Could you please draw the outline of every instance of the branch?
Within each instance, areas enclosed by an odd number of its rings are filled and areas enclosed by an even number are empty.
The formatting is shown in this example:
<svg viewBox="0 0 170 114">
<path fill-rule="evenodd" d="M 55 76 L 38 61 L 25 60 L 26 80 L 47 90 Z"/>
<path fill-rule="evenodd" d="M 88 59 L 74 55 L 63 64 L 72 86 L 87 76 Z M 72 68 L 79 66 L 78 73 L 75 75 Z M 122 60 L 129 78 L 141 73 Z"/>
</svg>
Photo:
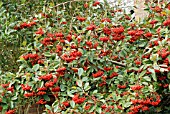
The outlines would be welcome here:
<svg viewBox="0 0 170 114">
<path fill-rule="evenodd" d="M 126 67 L 126 64 L 120 62 L 109 60 L 105 60 L 108 61 L 119 66 Z"/>
<path fill-rule="evenodd" d="M 72 0 L 70 1 L 69 1 L 58 4 L 52 8 L 54 8 L 62 5 L 64 5 L 68 3 L 77 2 L 81 2 L 81 1 L 85 2 L 90 0 Z"/>
<path fill-rule="evenodd" d="M 119 62 L 111 60 L 107 60 L 105 61 L 110 62 L 114 64 L 119 66 L 126 67 L 126 64 L 124 63 Z M 95 65 L 91 62 L 89 61 L 91 64 L 100 69 L 99 67 Z"/>
</svg>

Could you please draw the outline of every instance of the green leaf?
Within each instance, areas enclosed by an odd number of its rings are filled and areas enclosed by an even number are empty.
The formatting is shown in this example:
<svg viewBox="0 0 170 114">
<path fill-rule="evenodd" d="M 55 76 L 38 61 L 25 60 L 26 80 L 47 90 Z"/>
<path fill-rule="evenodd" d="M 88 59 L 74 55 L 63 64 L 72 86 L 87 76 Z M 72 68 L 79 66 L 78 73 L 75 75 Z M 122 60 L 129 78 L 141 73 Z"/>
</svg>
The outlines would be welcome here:
<svg viewBox="0 0 170 114">
<path fill-rule="evenodd" d="M 91 32 L 91 30 L 89 30 L 86 35 L 87 37 L 90 36 Z"/>
<path fill-rule="evenodd" d="M 0 7 L 4 4 L 2 3 L 4 2 L 0 1 Z"/>
<path fill-rule="evenodd" d="M 150 58 L 150 60 L 154 62 L 158 60 L 159 55 L 157 54 L 152 54 Z"/>
<path fill-rule="evenodd" d="M 99 114 L 102 112 L 101 108 L 99 107 L 97 107 L 96 110 Z"/>
<path fill-rule="evenodd" d="M 60 86 L 61 91 L 65 91 L 66 90 L 66 86 L 62 84 Z"/>
<path fill-rule="evenodd" d="M 58 109 L 58 106 L 54 106 L 54 113 L 56 113 Z"/>
<path fill-rule="evenodd" d="M 26 39 L 25 41 L 23 41 L 22 45 L 25 47 L 27 43 Z"/>
<path fill-rule="evenodd" d="M 146 72 L 146 70 L 145 70 L 141 72 L 139 76 L 140 77 L 144 76 Z"/>
<path fill-rule="evenodd" d="M 49 57 L 51 57 L 52 56 L 50 52 L 46 52 L 45 51 L 44 56 Z"/>
<path fill-rule="evenodd" d="M 83 77 L 82 80 L 83 82 L 88 80 L 88 78 L 87 77 Z"/>
<path fill-rule="evenodd" d="M 154 81 L 158 81 L 157 80 L 156 74 L 154 69 L 149 69 L 149 70 L 152 74 L 151 75 Z"/>
<path fill-rule="evenodd" d="M 73 109 L 75 106 L 75 102 L 74 101 L 70 101 L 70 104 Z"/>
<path fill-rule="evenodd" d="M 12 101 L 10 101 L 10 106 L 13 110 L 14 106 L 14 102 Z"/>
<path fill-rule="evenodd" d="M 152 79 L 148 76 L 146 76 L 142 78 L 145 79 L 145 80 L 150 82 L 151 80 Z"/>
<path fill-rule="evenodd" d="M 132 103 L 130 102 L 126 102 L 124 105 L 125 108 L 130 107 Z"/>
<path fill-rule="evenodd" d="M 89 111 L 89 112 L 93 112 L 96 107 L 95 105 L 92 105 Z"/>
<path fill-rule="evenodd" d="M 11 98 L 11 100 L 15 100 L 19 97 L 15 96 Z"/>
<path fill-rule="evenodd" d="M 162 17 L 158 16 L 155 18 L 155 20 L 160 21 L 162 21 Z"/>
<path fill-rule="evenodd" d="M 23 5 L 26 1 L 27 0 L 21 0 L 21 1 Z"/>
<path fill-rule="evenodd" d="M 8 109 L 8 105 L 6 104 L 1 106 L 3 107 L 3 110 L 7 110 Z"/>
<path fill-rule="evenodd" d="M 147 86 L 148 86 L 148 82 L 142 82 L 142 84 L 146 85 Z"/>
<path fill-rule="evenodd" d="M 7 103 L 7 100 L 4 96 L 2 99 L 2 103 Z"/>
<path fill-rule="evenodd" d="M 50 97 L 47 95 L 43 95 L 43 97 L 46 101 L 50 101 Z"/>
<path fill-rule="evenodd" d="M 68 89 L 67 91 L 67 95 L 71 97 L 75 97 L 74 96 Z"/>
<path fill-rule="evenodd" d="M 92 87 L 90 85 L 89 87 L 89 82 L 86 82 L 84 86 L 84 90 L 87 91 Z"/>
<path fill-rule="evenodd" d="M 36 71 L 39 69 L 40 65 L 38 64 L 37 64 L 33 66 L 33 70 Z"/>
<path fill-rule="evenodd" d="M 80 87 L 82 87 L 82 80 L 77 80 L 77 85 Z"/>
<path fill-rule="evenodd" d="M 168 79 L 170 79 L 170 71 L 167 75 Z"/>
<path fill-rule="evenodd" d="M 151 75 L 154 81 L 157 81 L 157 78 L 155 73 L 151 74 Z"/>
<path fill-rule="evenodd" d="M 51 111 L 52 111 L 52 110 L 51 106 L 50 106 L 46 104 L 45 107 Z"/>
<path fill-rule="evenodd" d="M 83 68 L 79 68 L 78 71 L 78 75 L 81 76 L 82 75 L 84 71 Z"/>
</svg>

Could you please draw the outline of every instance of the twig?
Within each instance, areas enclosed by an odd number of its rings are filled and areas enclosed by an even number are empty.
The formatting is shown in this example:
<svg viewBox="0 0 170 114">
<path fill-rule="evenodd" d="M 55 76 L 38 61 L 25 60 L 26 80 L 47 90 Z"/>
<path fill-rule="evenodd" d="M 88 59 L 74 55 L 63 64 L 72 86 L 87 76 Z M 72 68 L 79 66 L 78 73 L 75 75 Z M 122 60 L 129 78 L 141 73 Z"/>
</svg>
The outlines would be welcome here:
<svg viewBox="0 0 170 114">
<path fill-rule="evenodd" d="M 58 4 L 52 8 L 54 8 L 62 5 L 68 4 L 66 3 L 78 2 L 82 1 L 83 2 L 90 1 L 88 0 L 72 0 L 70 1 L 69 1 Z"/>
<path fill-rule="evenodd" d="M 126 64 L 124 63 L 119 62 L 111 60 L 106 60 L 106 62 L 110 62 L 114 64 L 119 66 L 126 67 Z M 90 63 L 99 69 L 102 70 L 102 69 L 95 65 L 91 62 L 89 60 Z"/>
<path fill-rule="evenodd" d="M 26 109 L 26 114 L 28 114 L 30 108 L 30 104 L 29 103 Z"/>
<path fill-rule="evenodd" d="M 126 67 L 126 64 L 119 62 L 111 60 L 105 60 L 109 62 L 110 62 L 119 66 Z"/>
<path fill-rule="evenodd" d="M 40 114 L 39 109 L 40 109 L 39 104 L 37 108 L 37 113 Z"/>
</svg>

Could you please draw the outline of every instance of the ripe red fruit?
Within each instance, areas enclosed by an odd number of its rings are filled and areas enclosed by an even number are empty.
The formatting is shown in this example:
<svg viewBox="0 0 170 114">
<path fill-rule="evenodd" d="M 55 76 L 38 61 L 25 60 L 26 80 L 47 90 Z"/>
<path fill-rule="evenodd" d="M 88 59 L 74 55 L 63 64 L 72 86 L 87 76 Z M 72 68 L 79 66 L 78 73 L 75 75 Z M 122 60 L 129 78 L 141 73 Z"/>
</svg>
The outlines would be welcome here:
<svg viewBox="0 0 170 114">
<path fill-rule="evenodd" d="M 109 41 L 110 38 L 108 37 L 102 37 L 98 40 L 104 41 L 102 42 L 106 42 Z"/>
<path fill-rule="evenodd" d="M 107 22 L 111 23 L 111 20 L 108 18 L 104 18 L 100 21 L 103 22 Z"/>
<path fill-rule="evenodd" d="M 139 90 L 143 88 L 144 87 L 139 85 L 135 85 L 130 88 L 134 91 L 135 90 Z"/>
<path fill-rule="evenodd" d="M 116 107 L 121 110 L 123 110 L 123 108 L 119 105 Z"/>
<path fill-rule="evenodd" d="M 45 83 L 45 87 L 50 88 L 48 87 L 53 87 L 54 83 L 55 82 L 50 81 Z"/>
<path fill-rule="evenodd" d="M 35 34 L 43 35 L 44 33 L 43 29 L 41 28 L 39 28 L 38 31 L 35 32 Z"/>
<path fill-rule="evenodd" d="M 103 71 L 99 71 L 97 72 L 92 74 L 93 77 L 96 78 L 101 76 L 105 73 Z"/>
<path fill-rule="evenodd" d="M 74 72 L 78 72 L 78 68 L 71 68 Z"/>
<path fill-rule="evenodd" d="M 137 60 L 135 62 L 136 65 L 141 65 L 141 61 Z"/>
<path fill-rule="evenodd" d="M 168 4 L 167 9 L 170 10 L 170 4 Z"/>
<path fill-rule="evenodd" d="M 84 102 L 86 99 L 87 98 L 83 97 L 79 98 L 79 95 L 73 95 L 75 96 L 71 99 L 77 104 L 80 104 Z"/>
<path fill-rule="evenodd" d="M 83 17 L 78 16 L 77 19 L 81 22 L 85 21 L 86 19 L 87 18 Z"/>
<path fill-rule="evenodd" d="M 44 91 L 48 89 L 46 87 L 42 87 L 37 89 L 39 90 L 37 91 Z"/>
<path fill-rule="evenodd" d="M 111 33 L 111 31 L 108 27 L 104 27 L 103 30 L 104 33 L 108 35 L 112 34 Z"/>
<path fill-rule="evenodd" d="M 86 2 L 84 5 L 84 8 L 88 8 L 88 4 Z"/>
<path fill-rule="evenodd" d="M 151 22 L 150 20 L 150 24 L 154 25 L 155 24 L 159 21 L 155 20 L 152 20 Z"/>
<path fill-rule="evenodd" d="M 164 27 L 165 26 L 169 26 L 170 24 L 170 19 L 166 20 L 163 22 Z"/>
<path fill-rule="evenodd" d="M 53 78 L 52 74 L 46 74 L 48 75 L 40 76 L 39 79 L 42 80 L 46 80 L 47 81 L 52 79 Z"/>
<path fill-rule="evenodd" d="M 111 78 L 118 76 L 118 73 L 117 72 L 113 72 L 110 77 Z"/>
<path fill-rule="evenodd" d="M 95 1 L 93 4 L 93 6 L 96 6 L 100 4 L 100 2 L 99 1 Z"/>
<path fill-rule="evenodd" d="M 126 87 L 126 85 L 122 85 L 118 84 L 117 87 L 121 89 L 125 89 Z"/>
<path fill-rule="evenodd" d="M 31 87 L 32 86 L 21 84 L 22 89 L 25 91 L 30 91 Z"/>
<path fill-rule="evenodd" d="M 136 30 L 131 30 L 129 32 L 128 30 L 128 34 L 131 36 L 134 36 L 136 34 Z"/>
<path fill-rule="evenodd" d="M 63 33 L 59 32 L 61 33 L 55 33 L 55 36 L 58 37 L 64 37 Z"/>
<path fill-rule="evenodd" d="M 13 92 L 14 92 L 14 87 L 12 86 L 13 87 L 8 87 L 7 90 Z"/>
<path fill-rule="evenodd" d="M 57 73 L 65 71 L 67 69 L 64 67 L 60 68 L 59 68 L 55 71 L 59 72 Z"/>
<path fill-rule="evenodd" d="M 157 12 L 161 12 L 163 10 L 158 6 L 153 7 L 155 8 L 150 8 L 154 11 Z"/>
<path fill-rule="evenodd" d="M 117 34 L 120 34 L 124 32 L 124 27 L 121 26 L 121 27 L 112 28 L 112 31 Z"/>
<path fill-rule="evenodd" d="M 58 86 L 53 88 L 52 87 L 52 92 L 59 92 L 60 91 L 60 87 Z"/>
<path fill-rule="evenodd" d="M 152 33 L 148 32 L 143 36 L 148 37 L 152 37 Z"/>
<path fill-rule="evenodd" d="M 101 107 L 102 109 L 106 109 L 108 107 L 106 105 L 102 105 Z"/>
<path fill-rule="evenodd" d="M 148 106 L 144 106 L 143 108 L 142 106 L 142 111 L 146 111 L 149 110 Z"/>
<path fill-rule="evenodd" d="M 45 95 L 47 93 L 43 91 L 40 91 L 36 94 L 39 96 Z"/>
<path fill-rule="evenodd" d="M 30 92 L 32 93 L 26 93 L 25 92 L 24 97 L 26 97 L 26 98 L 34 96 L 34 92 Z"/>
<path fill-rule="evenodd" d="M 92 47 L 92 42 L 90 41 L 86 41 L 86 45 L 90 47 Z"/>
<path fill-rule="evenodd" d="M 40 99 L 40 100 L 35 103 L 38 104 L 46 104 L 48 102 L 43 99 Z"/>
<path fill-rule="evenodd" d="M 65 101 L 62 103 L 65 107 L 69 107 L 70 106 L 70 102 L 69 101 Z"/>
<path fill-rule="evenodd" d="M 87 104 L 89 105 L 86 105 L 84 109 L 87 110 L 89 110 L 91 106 L 91 104 Z"/>
<path fill-rule="evenodd" d="M 38 60 L 38 64 L 44 64 L 44 60 Z"/>
<path fill-rule="evenodd" d="M 155 46 L 158 46 L 159 45 L 158 41 L 160 40 L 155 40 L 154 43 Z"/>
<path fill-rule="evenodd" d="M 169 84 L 164 84 L 163 86 L 164 88 L 168 88 Z"/>
<path fill-rule="evenodd" d="M 9 110 L 6 112 L 4 113 L 7 114 L 15 114 L 15 110 L 16 112 L 15 108 L 14 110 Z"/>
<path fill-rule="evenodd" d="M 86 28 L 86 30 L 90 30 L 93 31 L 96 27 L 97 26 L 92 24 L 90 25 Z"/>
<path fill-rule="evenodd" d="M 109 67 L 104 67 L 105 72 L 106 71 L 109 71 L 113 68 Z"/>
</svg>

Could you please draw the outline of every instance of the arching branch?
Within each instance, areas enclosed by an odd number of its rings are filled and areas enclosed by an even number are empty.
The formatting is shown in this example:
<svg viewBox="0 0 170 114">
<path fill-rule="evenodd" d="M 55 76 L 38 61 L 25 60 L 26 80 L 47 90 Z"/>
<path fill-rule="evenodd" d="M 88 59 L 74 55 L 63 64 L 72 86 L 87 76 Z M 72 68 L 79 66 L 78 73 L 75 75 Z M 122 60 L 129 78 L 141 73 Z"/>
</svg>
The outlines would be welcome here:
<svg viewBox="0 0 170 114">
<path fill-rule="evenodd" d="M 63 5 L 74 2 L 82 2 L 80 1 L 84 2 L 91 1 L 89 0 L 72 0 L 58 4 L 55 6 L 53 8 Z"/>
</svg>

